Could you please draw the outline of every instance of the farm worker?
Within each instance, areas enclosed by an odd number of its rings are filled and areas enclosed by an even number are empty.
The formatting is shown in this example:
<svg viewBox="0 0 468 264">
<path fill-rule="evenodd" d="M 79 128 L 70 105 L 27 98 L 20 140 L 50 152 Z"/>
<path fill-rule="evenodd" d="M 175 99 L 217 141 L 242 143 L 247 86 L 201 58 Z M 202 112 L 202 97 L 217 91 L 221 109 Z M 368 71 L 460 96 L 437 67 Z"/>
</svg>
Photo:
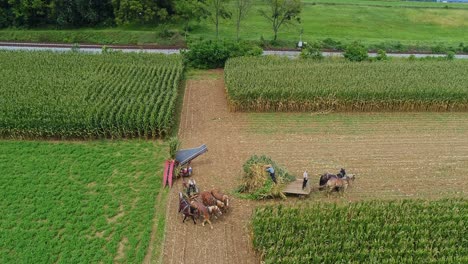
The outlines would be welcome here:
<svg viewBox="0 0 468 264">
<path fill-rule="evenodd" d="M 268 164 L 270 165 L 266 165 L 267 169 L 266 167 L 266 171 L 268 171 L 272 180 L 276 185 L 277 183 L 275 175 L 275 171 L 272 165 Z"/>
<path fill-rule="evenodd" d="M 341 178 L 345 177 L 346 176 L 346 172 L 344 168 L 341 168 L 339 174 L 338 172 L 338 177 Z"/>
<path fill-rule="evenodd" d="M 192 192 L 195 193 L 199 192 L 197 190 L 197 189 L 195 180 L 191 179 L 190 178 L 188 185 L 187 191 L 187 195 L 190 197 L 192 194 Z"/>
<path fill-rule="evenodd" d="M 304 190 L 307 184 L 308 180 L 308 174 L 306 169 L 303 174 L 303 180 L 302 189 Z"/>
</svg>

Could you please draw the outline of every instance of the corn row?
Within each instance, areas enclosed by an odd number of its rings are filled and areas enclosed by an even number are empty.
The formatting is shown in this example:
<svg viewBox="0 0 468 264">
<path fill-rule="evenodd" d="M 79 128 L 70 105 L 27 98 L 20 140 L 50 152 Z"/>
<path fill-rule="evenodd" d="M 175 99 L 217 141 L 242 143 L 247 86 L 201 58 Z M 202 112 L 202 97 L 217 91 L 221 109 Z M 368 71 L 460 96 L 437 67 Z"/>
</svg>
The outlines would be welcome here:
<svg viewBox="0 0 468 264">
<path fill-rule="evenodd" d="M 229 106 L 232 111 L 258 111 L 262 112 L 273 111 L 283 112 L 292 111 L 297 112 L 308 111 L 468 111 L 468 62 L 463 60 L 455 61 L 402 61 L 353 63 L 341 61 L 333 61 L 317 62 L 302 60 L 291 60 L 286 58 L 268 57 L 255 58 L 246 57 L 229 59 L 225 68 L 225 81 L 229 102 Z"/>
<path fill-rule="evenodd" d="M 263 253 L 265 258 L 265 263 L 342 263 L 345 259 L 347 263 L 465 263 L 468 259 L 468 247 L 466 247 L 468 232 L 466 225 L 468 221 L 468 200 L 449 199 L 436 201 L 426 201 L 412 200 L 389 202 L 380 201 L 353 203 L 347 205 L 327 204 L 323 203 L 290 207 L 282 206 L 265 206 L 256 209 L 253 216 L 253 243 L 255 248 Z"/>
<path fill-rule="evenodd" d="M 172 127 L 179 85 L 183 74 L 183 65 L 180 57 L 148 54 L 106 54 L 100 55 L 67 53 L 61 54 L 46 52 L 0 52 L 0 133 L 0 137 L 27 138 L 116 138 L 146 137 L 151 138 L 164 136 Z"/>
</svg>

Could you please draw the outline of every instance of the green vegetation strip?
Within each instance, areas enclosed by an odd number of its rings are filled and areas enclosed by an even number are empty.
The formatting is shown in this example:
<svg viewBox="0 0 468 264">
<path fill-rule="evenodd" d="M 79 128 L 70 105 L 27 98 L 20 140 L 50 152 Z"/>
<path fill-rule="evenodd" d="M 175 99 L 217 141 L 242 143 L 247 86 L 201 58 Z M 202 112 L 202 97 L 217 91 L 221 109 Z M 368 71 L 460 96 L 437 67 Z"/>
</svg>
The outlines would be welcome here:
<svg viewBox="0 0 468 264">
<path fill-rule="evenodd" d="M 11 141 L 0 141 L 0 190 L 0 263 L 110 263 L 117 261 L 124 263 L 142 263 L 148 249 L 154 218 L 159 224 L 154 245 L 156 249 L 162 241 L 164 232 L 165 206 L 155 206 L 156 198 L 160 203 L 165 204 L 166 192 L 161 192 L 162 163 L 167 156 L 167 145 L 157 143 L 132 140 L 112 142 L 107 141 L 88 143 L 58 143 Z"/>
<path fill-rule="evenodd" d="M 235 58 L 228 61 L 225 68 L 225 82 L 232 111 L 322 111 L 326 110 L 345 111 L 468 111 L 468 74 L 468 61 L 438 61 L 432 60 L 418 61 L 398 60 L 387 62 L 372 62 L 355 63 L 330 60 L 319 62 L 273 57 L 264 57 L 260 58 Z"/>
<path fill-rule="evenodd" d="M 449 200 L 431 201 L 407 200 L 391 202 L 370 202 L 352 203 L 344 205 L 330 204 L 317 204 L 291 207 L 281 206 L 268 206 L 257 208 L 253 216 L 253 243 L 255 248 L 263 253 L 265 263 L 340 263 L 344 262 L 349 263 L 466 263 L 468 259 L 468 231 L 466 225 L 468 221 L 468 200 Z"/>
<path fill-rule="evenodd" d="M 269 42 L 273 37 L 272 25 L 258 13 L 260 9 L 270 9 L 262 0 L 255 0 L 244 21 L 241 22 L 240 39 L 258 42 L 267 47 L 271 45 L 292 48 L 298 43 L 301 29 L 303 29 L 302 39 L 309 42 L 330 38 L 336 41 L 340 41 L 345 46 L 353 41 L 360 41 L 367 47 L 371 49 L 383 49 L 397 51 L 415 50 L 424 51 L 445 52 L 449 50 L 464 50 L 468 52 L 467 34 L 468 18 L 468 5 L 451 3 L 428 3 L 401 1 L 330 0 L 305 0 L 301 15 L 301 25 L 283 26 L 279 29 L 278 41 L 273 43 Z M 13 28 L 0 30 L 0 40 L 7 41 L 19 41 L 81 43 L 118 44 L 135 44 L 180 45 L 185 43 L 185 24 L 181 22 L 170 22 L 143 26 L 134 25 L 111 28 L 55 29 L 38 29 L 22 30 Z M 214 23 L 207 19 L 198 23 L 191 21 L 187 40 L 210 39 L 216 39 Z M 221 39 L 236 39 L 236 25 L 235 20 L 221 20 L 219 27 Z M 398 6 L 413 6 L 419 8 L 402 8 Z M 234 1 L 230 3 L 231 12 L 234 7 Z M 140 22 L 140 18 L 134 18 Z M 334 48 L 329 46 L 325 48 Z"/>
<path fill-rule="evenodd" d="M 468 5 L 461 3 L 447 3 L 432 1 L 413 1 L 391 0 L 351 0 L 353 1 L 345 0 L 303 0 L 302 2 L 306 5 L 308 4 L 313 5 L 317 4 L 330 5 L 345 5 L 368 6 L 384 7 L 407 8 L 432 8 L 455 9 L 468 9 Z"/>
<path fill-rule="evenodd" d="M 67 138 L 141 137 L 159 137 L 169 133 L 174 124 L 174 116 L 179 85 L 183 75 L 183 64 L 180 56 L 171 56 L 148 54 L 125 54 L 115 53 L 99 55 L 76 53 L 26 52 L 0 52 L 0 133 L 1 137 L 29 138 L 44 137 Z"/>
</svg>

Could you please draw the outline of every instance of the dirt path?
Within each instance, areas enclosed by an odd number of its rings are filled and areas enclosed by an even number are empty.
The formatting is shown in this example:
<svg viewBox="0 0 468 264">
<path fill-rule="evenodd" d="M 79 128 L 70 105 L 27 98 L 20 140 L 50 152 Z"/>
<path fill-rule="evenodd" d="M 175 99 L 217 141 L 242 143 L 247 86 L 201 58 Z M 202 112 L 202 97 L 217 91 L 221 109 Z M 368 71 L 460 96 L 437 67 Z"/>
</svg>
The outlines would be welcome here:
<svg viewBox="0 0 468 264">
<path fill-rule="evenodd" d="M 318 183 L 318 174 L 327 171 L 334 172 L 341 167 L 346 167 L 351 173 L 357 173 L 358 178 L 344 199 L 335 197 L 329 200 L 321 193 L 313 192 L 305 202 L 326 201 L 351 201 L 371 199 L 394 199 L 411 198 L 434 199 L 444 197 L 466 197 L 468 193 L 468 113 L 393 113 L 333 114 L 322 118 L 307 114 L 252 114 L 228 112 L 222 75 L 222 71 L 211 71 L 199 80 L 188 80 L 185 96 L 179 135 L 185 149 L 207 143 L 209 151 L 192 162 L 195 178 L 202 191 L 217 188 L 230 193 L 238 184 L 243 162 L 253 154 L 268 154 L 278 163 L 283 165 L 295 175 L 301 175 L 304 168 L 309 169 L 313 186 Z M 163 263 L 259 263 L 259 258 L 253 250 L 249 235 L 249 219 L 255 206 L 262 203 L 235 199 L 231 202 L 233 211 L 212 222 L 214 229 L 187 221 L 182 225 L 182 217 L 178 212 L 178 193 L 181 189 L 181 181 L 177 180 L 169 195 L 167 209 L 166 235 Z M 295 203 L 297 199 L 291 198 L 286 203 Z M 219 79 L 213 79 L 217 74 Z"/>
<path fill-rule="evenodd" d="M 241 115 L 228 112 L 223 86 L 223 79 L 216 80 L 188 80 L 185 95 L 179 134 L 184 148 L 194 147 L 204 143 L 208 146 L 209 151 L 192 162 L 194 172 L 193 176 L 201 190 L 208 190 L 214 188 L 219 188 L 224 191 L 229 191 L 235 188 L 240 169 L 248 154 L 243 151 L 238 143 L 243 139 L 236 124 L 242 119 Z M 180 179 L 178 180 L 171 191 L 168 206 L 168 217 L 166 227 L 166 237 L 164 253 L 164 263 L 259 263 L 258 259 L 254 252 L 249 238 L 248 223 L 253 207 L 251 202 L 237 199 L 230 201 L 233 207 L 232 211 L 213 222 L 214 229 L 210 230 L 209 226 L 194 225 L 190 220 L 182 225 L 182 216 L 177 214 L 178 204 L 178 193 L 182 188 Z"/>
</svg>

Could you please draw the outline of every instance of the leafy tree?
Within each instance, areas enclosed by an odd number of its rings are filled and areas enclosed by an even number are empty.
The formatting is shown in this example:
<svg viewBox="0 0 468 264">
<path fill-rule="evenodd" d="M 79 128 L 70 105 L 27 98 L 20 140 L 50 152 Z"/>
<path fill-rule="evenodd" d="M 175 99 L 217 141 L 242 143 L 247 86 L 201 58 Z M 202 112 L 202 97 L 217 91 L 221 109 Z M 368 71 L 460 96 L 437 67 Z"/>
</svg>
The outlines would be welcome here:
<svg viewBox="0 0 468 264">
<path fill-rule="evenodd" d="M 206 18 L 207 15 L 203 1 L 197 0 L 184 0 L 182 1 L 176 1 L 174 4 L 174 10 L 175 14 L 174 16 L 174 20 L 182 21 L 184 25 L 185 37 L 186 39 L 189 26 L 190 20 L 195 20 L 199 22 L 202 18 Z"/>
<path fill-rule="evenodd" d="M 379 49 L 377 53 L 376 60 L 381 61 L 389 60 L 388 59 L 388 57 L 385 50 Z"/>
<path fill-rule="evenodd" d="M 321 43 L 317 42 L 313 42 L 313 43 L 305 45 L 304 49 L 301 52 L 300 57 L 305 59 L 322 60 L 324 57 L 321 50 Z"/>
<path fill-rule="evenodd" d="M 219 36 L 219 23 L 221 19 L 230 19 L 232 14 L 231 13 L 228 9 L 227 5 L 229 1 L 230 0 L 206 0 L 205 2 L 206 6 L 206 10 L 209 15 L 208 16 L 211 22 L 215 24 L 216 30 L 216 37 L 218 40 Z"/>
<path fill-rule="evenodd" d="M 216 68 L 224 67 L 225 63 L 229 58 L 245 56 L 259 56 L 264 52 L 261 48 L 252 44 L 243 42 L 238 42 L 223 40 L 225 41 L 216 41 L 207 40 L 203 41 L 195 42 L 189 44 L 189 49 L 182 52 L 185 62 L 190 66 L 203 69 Z"/>
<path fill-rule="evenodd" d="M 53 18 L 59 26 L 79 26 L 96 25 L 104 21 L 113 20 L 113 12 L 111 0 L 54 0 L 51 5 Z"/>
<path fill-rule="evenodd" d="M 120 25 L 124 24 L 135 23 L 140 23 L 142 24 L 151 22 L 162 21 L 166 20 L 168 18 L 169 14 L 166 8 L 161 7 L 158 5 L 158 1 L 150 0 L 112 0 L 115 18 L 116 23 Z"/>
<path fill-rule="evenodd" d="M 11 20 L 12 26 L 17 26 L 21 27 L 23 26 L 28 27 L 40 25 L 46 23 L 50 10 L 49 8 L 50 2 L 49 0 L 8 0 L 7 3 L 10 6 L 6 6 L 7 10 L 10 9 L 11 15 Z"/>
<path fill-rule="evenodd" d="M 346 47 L 344 54 L 343 54 L 345 58 L 351 61 L 359 62 L 368 59 L 368 52 L 366 48 L 361 44 L 360 43 L 355 41 Z"/>
<path fill-rule="evenodd" d="M 448 60 L 454 60 L 455 58 L 455 52 L 451 51 L 449 51 L 448 53 L 447 51 L 446 58 Z"/>
<path fill-rule="evenodd" d="M 11 22 L 13 15 L 11 12 L 11 10 L 8 0 L 0 0 L 0 28 L 2 28 L 10 26 L 12 22 Z"/>
<path fill-rule="evenodd" d="M 239 37 L 241 20 L 243 20 L 246 16 L 252 6 L 252 0 L 235 0 L 235 14 L 236 24 L 237 40 L 239 40 Z"/>
<path fill-rule="evenodd" d="M 278 32 L 281 26 L 285 24 L 293 22 L 295 20 L 300 22 L 299 16 L 302 9 L 302 5 L 300 0 L 266 0 L 267 4 L 270 8 L 270 10 L 260 10 L 260 15 L 267 19 L 272 25 L 272 28 L 274 32 L 274 39 L 276 42 Z"/>
</svg>

